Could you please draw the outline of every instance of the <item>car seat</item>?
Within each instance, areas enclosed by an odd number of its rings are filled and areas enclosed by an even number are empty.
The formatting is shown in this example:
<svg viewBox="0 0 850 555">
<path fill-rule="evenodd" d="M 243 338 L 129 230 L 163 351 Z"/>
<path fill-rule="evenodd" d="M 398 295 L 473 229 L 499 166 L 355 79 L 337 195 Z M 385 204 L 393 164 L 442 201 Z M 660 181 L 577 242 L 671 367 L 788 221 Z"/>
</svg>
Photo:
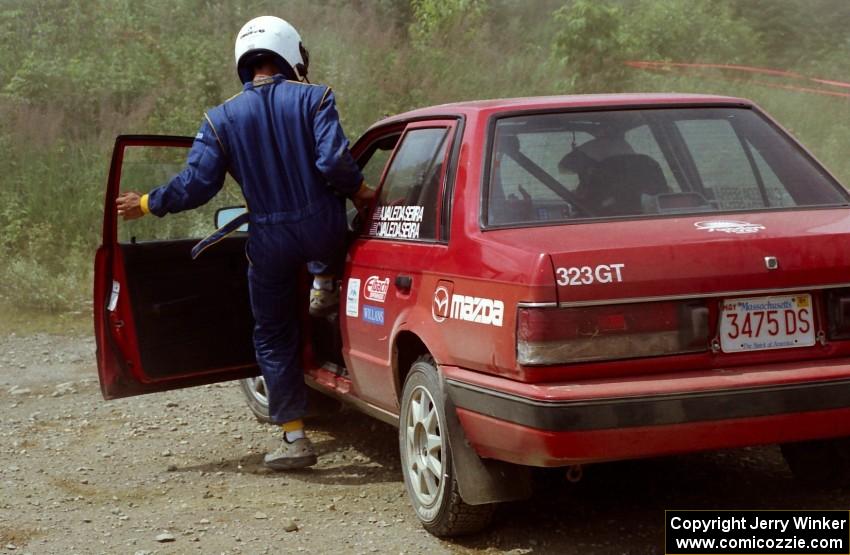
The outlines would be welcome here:
<svg viewBox="0 0 850 555">
<path fill-rule="evenodd" d="M 642 195 L 656 195 L 669 192 L 666 180 L 659 164 L 651 156 L 640 154 L 623 154 L 609 157 L 597 162 L 589 175 L 587 186 L 588 201 L 597 216 L 639 215 L 643 213 Z"/>
</svg>

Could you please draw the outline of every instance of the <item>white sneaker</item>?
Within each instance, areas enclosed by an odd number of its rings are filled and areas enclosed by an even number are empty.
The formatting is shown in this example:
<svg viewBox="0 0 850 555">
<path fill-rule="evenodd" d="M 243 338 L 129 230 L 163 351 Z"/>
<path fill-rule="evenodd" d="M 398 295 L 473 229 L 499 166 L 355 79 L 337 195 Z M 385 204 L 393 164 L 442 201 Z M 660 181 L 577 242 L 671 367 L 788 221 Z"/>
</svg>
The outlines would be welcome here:
<svg viewBox="0 0 850 555">
<path fill-rule="evenodd" d="M 303 468 L 315 465 L 317 462 L 317 457 L 313 449 L 312 444 L 308 438 L 304 437 L 295 440 L 291 443 L 283 439 L 280 446 L 275 450 L 265 455 L 264 460 L 265 466 L 276 470 L 287 470 Z"/>
<path fill-rule="evenodd" d="M 336 288 L 332 291 L 322 289 L 314 289 L 310 290 L 310 301 L 309 312 L 312 317 L 324 317 L 334 312 L 338 309 L 339 301 L 339 292 Z"/>
</svg>

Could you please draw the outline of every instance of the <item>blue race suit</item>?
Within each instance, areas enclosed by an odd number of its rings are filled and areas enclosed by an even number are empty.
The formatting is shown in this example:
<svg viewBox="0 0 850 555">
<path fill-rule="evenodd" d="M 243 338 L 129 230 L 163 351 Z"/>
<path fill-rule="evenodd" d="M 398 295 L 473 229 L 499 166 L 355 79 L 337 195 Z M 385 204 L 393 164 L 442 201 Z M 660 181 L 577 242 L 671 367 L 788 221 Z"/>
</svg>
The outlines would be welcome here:
<svg viewBox="0 0 850 555">
<path fill-rule="evenodd" d="M 242 188 L 250 214 L 249 237 L 246 248 L 249 261 L 248 278 L 252 311 L 255 319 L 254 340 L 257 361 L 266 382 L 271 422 L 283 423 L 302 418 L 306 412 L 306 391 L 298 361 L 299 333 L 296 294 L 297 267 L 306 262 L 311 273 L 318 274 L 335 271 L 344 254 L 345 221 L 344 202 L 334 191 L 350 196 L 360 187 L 364 178 L 349 151 L 349 144 L 340 124 L 333 93 L 329 87 L 288 81 L 279 75 L 246 83 L 241 93 L 207 113 L 191 148 L 185 169 L 165 185 L 149 192 L 148 210 L 159 217 L 206 204 L 221 188 L 228 171 Z"/>
</svg>

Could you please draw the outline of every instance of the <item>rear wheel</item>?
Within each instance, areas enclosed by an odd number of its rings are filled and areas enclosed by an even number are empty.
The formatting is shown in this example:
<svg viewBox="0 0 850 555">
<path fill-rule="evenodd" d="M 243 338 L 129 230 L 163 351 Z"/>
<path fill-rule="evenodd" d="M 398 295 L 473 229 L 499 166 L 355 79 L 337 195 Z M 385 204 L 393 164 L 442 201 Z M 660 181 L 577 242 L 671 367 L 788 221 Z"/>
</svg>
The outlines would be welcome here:
<svg viewBox="0 0 850 555">
<path fill-rule="evenodd" d="M 850 485 L 850 438 L 838 438 L 834 439 L 816 440 L 784 444 L 780 447 L 784 458 L 796 480 L 807 485 L 819 487 L 840 487 Z"/>
<path fill-rule="evenodd" d="M 489 524 L 496 505 L 468 505 L 461 498 L 452 462 L 452 454 L 446 433 L 444 404 L 436 367 L 431 357 L 422 357 L 413 364 L 405 382 L 402 399 L 399 434 L 401 464 L 406 488 L 418 518 L 429 532 L 439 537 L 455 536 L 477 532 Z"/>
</svg>

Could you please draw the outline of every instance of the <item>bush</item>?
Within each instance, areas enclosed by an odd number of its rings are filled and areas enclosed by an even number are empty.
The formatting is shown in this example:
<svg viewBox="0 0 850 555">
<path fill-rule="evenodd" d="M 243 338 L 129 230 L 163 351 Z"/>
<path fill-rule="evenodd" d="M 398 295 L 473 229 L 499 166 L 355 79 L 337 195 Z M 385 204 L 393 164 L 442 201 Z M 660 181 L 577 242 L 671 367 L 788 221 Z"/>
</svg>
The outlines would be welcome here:
<svg viewBox="0 0 850 555">
<path fill-rule="evenodd" d="M 105 183 L 112 144 L 117 133 L 194 134 L 205 110 L 239 91 L 232 58 L 233 37 L 241 24 L 260 13 L 281 15 L 297 26 L 311 54 L 311 80 L 334 86 L 345 129 L 353 139 L 380 117 L 430 104 L 468 99 L 582 92 L 699 91 L 752 97 L 791 129 L 846 183 L 850 182 L 850 161 L 845 157 L 850 131 L 847 100 L 772 89 L 750 81 L 730 82 L 720 73 L 651 75 L 623 65 L 626 60 L 695 61 L 776 66 L 831 78 L 850 74 L 850 6 L 843 0 L 803 3 L 793 0 L 719 0 L 715 2 L 682 2 L 678 0 L 537 0 L 527 3 L 504 0 L 331 0 L 324 2 L 258 0 L 213 2 L 158 0 L 3 0 L 0 10 L 0 212 L 0 299 L 20 307 L 70 311 L 89 302 L 93 254 L 98 243 Z M 199 216 L 185 220 L 198 229 L 208 220 Z M 144 226 L 180 227 L 170 223 L 149 221 Z"/>
</svg>

